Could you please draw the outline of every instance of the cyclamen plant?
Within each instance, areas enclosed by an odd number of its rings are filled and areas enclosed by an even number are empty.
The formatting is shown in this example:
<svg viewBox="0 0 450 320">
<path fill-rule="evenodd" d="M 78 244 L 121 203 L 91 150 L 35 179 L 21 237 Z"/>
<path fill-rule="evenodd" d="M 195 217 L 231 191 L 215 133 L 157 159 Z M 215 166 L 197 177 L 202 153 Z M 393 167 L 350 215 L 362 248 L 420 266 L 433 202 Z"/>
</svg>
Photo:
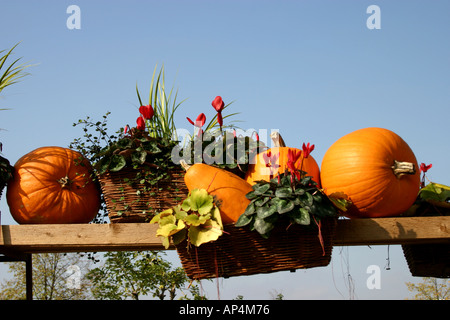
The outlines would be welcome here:
<svg viewBox="0 0 450 320">
<path fill-rule="evenodd" d="M 240 217 L 234 226 L 239 227 L 247 227 L 258 232 L 263 238 L 268 238 L 272 230 L 278 223 L 297 224 L 309 226 L 313 223 L 318 227 L 320 236 L 321 218 L 338 217 L 338 211 L 331 200 L 319 189 L 316 182 L 305 172 L 296 168 L 294 164 L 303 154 L 301 166 L 303 168 L 303 161 L 314 149 L 314 145 L 307 144 L 303 144 L 302 150 L 297 150 L 290 149 L 288 153 L 288 158 L 287 167 L 284 173 L 278 174 L 269 181 L 262 180 L 257 182 L 252 186 L 253 190 L 245 196 L 251 201 L 246 210 Z M 275 163 L 279 155 L 269 153 L 265 159 L 266 163 L 266 167 L 271 168 L 272 172 L 278 172 L 278 165 Z"/>
</svg>

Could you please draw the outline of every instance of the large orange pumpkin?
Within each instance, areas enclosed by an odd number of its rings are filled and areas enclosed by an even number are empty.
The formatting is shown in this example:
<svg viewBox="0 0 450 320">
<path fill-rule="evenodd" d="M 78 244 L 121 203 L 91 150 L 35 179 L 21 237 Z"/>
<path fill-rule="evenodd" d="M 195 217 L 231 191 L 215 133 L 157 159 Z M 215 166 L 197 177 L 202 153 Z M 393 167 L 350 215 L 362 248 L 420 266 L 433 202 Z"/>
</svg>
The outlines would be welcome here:
<svg viewBox="0 0 450 320">
<path fill-rule="evenodd" d="M 76 223 L 88 223 L 95 217 L 99 210 L 100 204 L 100 191 L 90 176 L 91 167 L 87 159 L 83 158 L 81 154 L 70 149 L 59 147 L 41 147 L 21 157 L 14 166 L 15 170 L 13 179 L 8 185 L 6 197 L 12 217 L 20 224 L 53 224 Z"/>
<path fill-rule="evenodd" d="M 225 225 L 235 223 L 244 212 L 250 202 L 245 195 L 253 190 L 250 184 L 238 176 L 228 171 L 205 164 L 198 163 L 191 166 L 183 166 L 187 169 L 184 180 L 186 185 L 190 191 L 197 189 L 206 189 L 215 199 L 221 214 L 222 223 Z"/>
<path fill-rule="evenodd" d="M 323 158 L 321 168 L 321 180 L 322 186 L 328 195 L 338 192 L 343 192 L 349 197 L 353 204 L 347 213 L 348 217 L 385 217 L 399 215 L 408 209 L 416 199 L 420 186 L 420 175 L 415 155 L 409 146 L 402 138 L 392 131 L 381 128 L 365 128 L 353 132 L 337 140 L 326 152 Z"/>
</svg>

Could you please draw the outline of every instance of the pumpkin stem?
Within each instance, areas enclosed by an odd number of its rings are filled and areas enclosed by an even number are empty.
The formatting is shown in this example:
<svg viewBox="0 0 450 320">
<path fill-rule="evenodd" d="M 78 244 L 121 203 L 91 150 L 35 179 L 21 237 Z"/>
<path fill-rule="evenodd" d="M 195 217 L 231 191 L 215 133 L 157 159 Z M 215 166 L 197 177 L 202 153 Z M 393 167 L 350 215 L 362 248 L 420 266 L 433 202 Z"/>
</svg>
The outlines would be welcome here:
<svg viewBox="0 0 450 320">
<path fill-rule="evenodd" d="M 180 159 L 180 164 L 183 168 L 186 172 L 191 166 L 187 164 L 187 163 L 186 161 L 182 159 L 181 161 Z"/>
<path fill-rule="evenodd" d="M 274 132 L 270 135 L 273 142 L 273 146 L 276 147 L 286 147 L 286 145 L 283 139 L 279 133 L 280 132 Z"/>
<path fill-rule="evenodd" d="M 57 180 L 59 184 L 60 182 L 61 188 L 69 188 L 72 182 L 69 178 L 70 177 L 66 176 L 62 178 L 58 180 Z"/>
<path fill-rule="evenodd" d="M 394 161 L 394 165 L 391 167 L 394 173 L 398 179 L 402 176 L 406 174 L 410 175 L 414 175 L 416 172 L 415 166 L 413 163 L 407 162 L 402 162 L 395 160 Z"/>
</svg>

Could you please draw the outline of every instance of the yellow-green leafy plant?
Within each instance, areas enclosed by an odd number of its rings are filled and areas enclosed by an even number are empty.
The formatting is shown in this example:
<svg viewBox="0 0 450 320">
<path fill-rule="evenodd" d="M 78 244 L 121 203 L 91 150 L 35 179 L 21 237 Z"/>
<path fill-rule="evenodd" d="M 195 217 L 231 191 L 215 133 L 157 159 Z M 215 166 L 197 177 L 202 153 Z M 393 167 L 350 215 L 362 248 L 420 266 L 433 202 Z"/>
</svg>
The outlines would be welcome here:
<svg viewBox="0 0 450 320">
<path fill-rule="evenodd" d="M 223 226 L 219 210 L 214 201 L 213 196 L 208 193 L 206 189 L 195 189 L 190 192 L 188 196 L 181 204 L 165 210 L 154 216 L 150 223 L 158 223 L 159 225 L 156 235 L 160 237 L 166 249 L 170 247 L 170 240 L 176 246 L 186 239 L 188 243 L 198 247 L 204 243 L 217 240 L 223 234 Z"/>
</svg>

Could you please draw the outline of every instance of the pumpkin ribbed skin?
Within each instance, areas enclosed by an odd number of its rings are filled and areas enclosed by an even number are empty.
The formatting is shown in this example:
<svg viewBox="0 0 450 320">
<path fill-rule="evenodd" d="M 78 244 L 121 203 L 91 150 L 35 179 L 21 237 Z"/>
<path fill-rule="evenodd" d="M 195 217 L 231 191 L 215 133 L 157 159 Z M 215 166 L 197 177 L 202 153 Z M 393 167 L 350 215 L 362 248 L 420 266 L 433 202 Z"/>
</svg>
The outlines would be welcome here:
<svg viewBox="0 0 450 320">
<path fill-rule="evenodd" d="M 272 156 L 278 153 L 280 154 L 276 163 L 279 166 L 275 173 L 273 173 L 273 177 L 276 177 L 278 173 L 284 173 L 287 167 L 288 159 L 288 150 L 301 151 L 299 149 L 288 147 L 275 147 L 258 154 L 254 160 L 249 166 L 248 170 L 245 177 L 246 181 L 252 185 L 257 181 L 261 180 L 270 181 L 270 173 L 269 168 L 267 168 L 263 157 L 270 151 Z M 318 165 L 314 158 L 310 155 L 304 159 L 302 155 L 295 163 L 295 167 L 300 170 L 307 172 L 306 176 L 311 176 L 314 181 L 320 186 L 321 182 L 320 175 L 320 170 Z M 303 160 L 303 166 L 302 163 L 302 158 Z"/>
<path fill-rule="evenodd" d="M 399 215 L 408 209 L 416 199 L 420 186 L 420 176 L 415 155 L 409 146 L 402 138 L 392 131 L 381 128 L 365 128 L 353 132 L 337 140 L 326 152 L 323 158 L 321 168 L 321 180 L 325 193 L 329 195 L 336 192 L 344 192 L 354 204 L 346 214 L 350 217 L 386 217 Z M 396 161 L 408 163 L 414 166 L 415 172 L 401 175 L 397 178 L 392 169 Z"/>
<path fill-rule="evenodd" d="M 91 167 L 88 161 L 82 157 L 80 153 L 66 148 L 58 147 L 41 147 L 21 157 L 14 166 L 14 178 L 8 185 L 6 196 L 11 214 L 16 221 L 21 224 L 49 224 L 88 223 L 97 215 L 100 205 L 100 192 L 97 185 L 92 182 L 90 177 Z M 82 160 L 82 164 L 78 161 Z"/>
<path fill-rule="evenodd" d="M 239 216 L 244 212 L 250 202 L 246 197 L 247 193 L 253 190 L 250 184 L 238 176 L 228 171 L 201 163 L 197 163 L 188 168 L 185 175 L 185 183 L 189 191 L 196 189 L 206 189 L 209 193 L 215 197 L 215 201 L 219 208 L 221 215 L 222 221 L 224 225 L 234 223 L 238 220 Z"/>
</svg>

